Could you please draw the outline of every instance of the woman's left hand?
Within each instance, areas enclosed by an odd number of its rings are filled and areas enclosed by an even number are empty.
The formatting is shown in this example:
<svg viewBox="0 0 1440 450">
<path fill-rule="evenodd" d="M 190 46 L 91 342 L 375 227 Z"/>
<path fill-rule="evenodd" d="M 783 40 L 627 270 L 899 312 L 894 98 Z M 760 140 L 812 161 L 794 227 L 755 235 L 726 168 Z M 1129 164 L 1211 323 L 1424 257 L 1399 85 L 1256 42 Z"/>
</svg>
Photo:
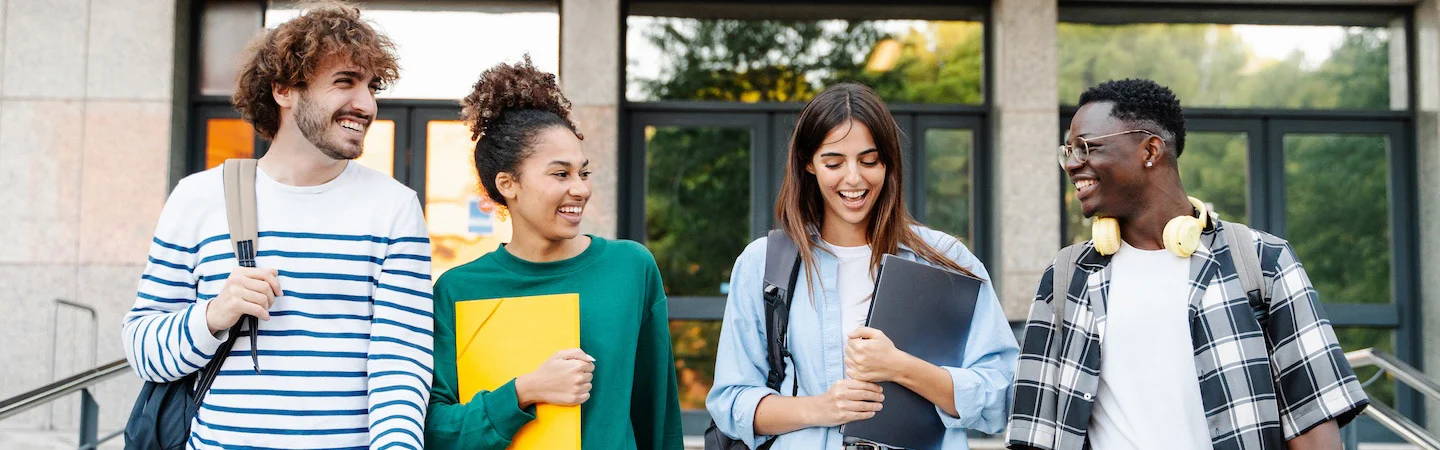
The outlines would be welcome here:
<svg viewBox="0 0 1440 450">
<path fill-rule="evenodd" d="M 844 361 L 847 377 L 856 380 L 870 382 L 897 381 L 910 355 L 896 348 L 893 342 L 880 330 L 862 326 L 848 335 Z"/>
</svg>

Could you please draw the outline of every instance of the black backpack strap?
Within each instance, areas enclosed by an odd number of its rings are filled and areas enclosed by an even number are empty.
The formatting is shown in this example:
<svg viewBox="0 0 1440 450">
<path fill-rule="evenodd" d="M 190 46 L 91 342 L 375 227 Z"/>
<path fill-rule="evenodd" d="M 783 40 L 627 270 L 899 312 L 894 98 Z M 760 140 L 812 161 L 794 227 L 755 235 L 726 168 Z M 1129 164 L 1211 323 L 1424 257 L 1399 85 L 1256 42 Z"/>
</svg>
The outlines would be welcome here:
<svg viewBox="0 0 1440 450">
<path fill-rule="evenodd" d="M 797 244 L 782 230 L 771 230 L 768 235 L 763 288 L 763 296 L 765 303 L 768 371 L 767 378 L 767 386 L 772 389 L 779 390 L 785 376 L 786 363 L 785 358 L 790 357 L 786 339 L 791 303 L 801 262 Z M 798 395 L 798 372 L 792 395 Z"/>
<path fill-rule="evenodd" d="M 236 338 L 241 334 L 241 328 L 245 321 L 240 320 L 229 331 L 227 340 L 220 345 L 211 361 L 199 371 L 194 393 L 194 406 L 199 407 L 208 392 L 235 343 Z"/>
</svg>

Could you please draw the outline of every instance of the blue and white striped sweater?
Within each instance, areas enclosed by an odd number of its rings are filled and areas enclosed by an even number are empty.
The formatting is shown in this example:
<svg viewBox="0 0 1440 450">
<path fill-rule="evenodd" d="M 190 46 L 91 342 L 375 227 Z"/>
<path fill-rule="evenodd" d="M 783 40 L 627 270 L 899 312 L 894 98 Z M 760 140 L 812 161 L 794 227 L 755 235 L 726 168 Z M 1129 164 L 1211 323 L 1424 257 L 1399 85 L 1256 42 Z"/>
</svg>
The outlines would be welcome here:
<svg viewBox="0 0 1440 450">
<path fill-rule="evenodd" d="M 255 372 L 249 357 L 249 339 L 238 339 L 192 427 L 191 448 L 423 448 L 423 422 L 433 373 L 430 245 L 415 192 L 379 173 L 352 163 L 337 179 L 316 187 L 283 186 L 261 173 L 256 179 L 259 228 L 257 267 L 278 269 L 282 293 L 271 310 L 271 320 L 260 322 L 258 344 L 261 374 Z M 222 340 L 208 333 L 204 307 L 218 294 L 236 263 L 229 239 L 219 168 L 186 177 L 166 202 L 138 289 L 136 305 L 124 319 L 125 351 L 137 373 L 148 381 L 169 382 L 198 370 L 212 358 Z"/>
</svg>

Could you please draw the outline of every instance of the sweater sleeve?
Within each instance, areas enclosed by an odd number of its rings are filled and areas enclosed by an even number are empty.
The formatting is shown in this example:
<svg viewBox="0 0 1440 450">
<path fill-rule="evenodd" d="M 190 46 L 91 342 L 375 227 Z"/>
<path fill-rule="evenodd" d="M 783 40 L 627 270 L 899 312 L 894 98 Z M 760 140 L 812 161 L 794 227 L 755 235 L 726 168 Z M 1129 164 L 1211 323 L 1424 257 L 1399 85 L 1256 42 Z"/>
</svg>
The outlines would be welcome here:
<svg viewBox="0 0 1440 450">
<path fill-rule="evenodd" d="M 372 448 L 423 448 L 423 424 L 433 371 L 432 335 L 433 315 L 432 285 L 430 279 L 430 245 L 418 200 L 412 195 L 400 208 L 390 234 L 385 257 L 373 296 L 373 312 L 367 365 L 370 444 Z"/>
<path fill-rule="evenodd" d="M 677 385 L 677 381 L 669 331 L 668 305 L 658 268 L 652 258 L 647 258 L 647 302 L 649 306 L 642 321 L 637 348 L 631 406 L 631 420 L 639 449 L 683 449 L 683 441 Z"/>
<path fill-rule="evenodd" d="M 499 450 L 508 447 L 515 434 L 526 424 L 535 419 L 535 406 L 521 410 L 513 380 L 492 391 L 480 391 L 469 399 L 460 400 L 454 325 L 454 300 L 447 294 L 448 278 L 442 277 L 436 284 L 434 329 L 435 333 L 435 360 L 436 368 L 425 431 L 427 448 L 442 450 Z"/>
<path fill-rule="evenodd" d="M 153 382 L 172 382 L 198 371 L 211 360 L 223 340 L 210 333 L 206 320 L 207 300 L 197 300 L 197 286 L 199 279 L 195 271 L 198 260 L 197 254 L 202 244 L 197 237 L 198 220 L 193 203 L 194 189 L 201 188 L 192 182 L 182 182 L 167 200 L 159 219 L 137 290 L 135 303 L 123 320 L 124 351 L 131 366 L 142 379 Z"/>
</svg>

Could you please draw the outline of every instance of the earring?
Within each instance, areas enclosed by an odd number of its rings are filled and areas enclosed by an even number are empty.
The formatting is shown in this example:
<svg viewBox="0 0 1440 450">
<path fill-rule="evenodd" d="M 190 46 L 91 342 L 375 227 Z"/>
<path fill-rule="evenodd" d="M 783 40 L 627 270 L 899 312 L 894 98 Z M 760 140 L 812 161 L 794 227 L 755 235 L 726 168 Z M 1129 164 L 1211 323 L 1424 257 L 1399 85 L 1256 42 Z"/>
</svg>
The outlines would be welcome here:
<svg viewBox="0 0 1440 450">
<path fill-rule="evenodd" d="M 1148 167 L 1153 167 L 1153 161 L 1147 161 L 1145 165 L 1148 169 Z"/>
</svg>

